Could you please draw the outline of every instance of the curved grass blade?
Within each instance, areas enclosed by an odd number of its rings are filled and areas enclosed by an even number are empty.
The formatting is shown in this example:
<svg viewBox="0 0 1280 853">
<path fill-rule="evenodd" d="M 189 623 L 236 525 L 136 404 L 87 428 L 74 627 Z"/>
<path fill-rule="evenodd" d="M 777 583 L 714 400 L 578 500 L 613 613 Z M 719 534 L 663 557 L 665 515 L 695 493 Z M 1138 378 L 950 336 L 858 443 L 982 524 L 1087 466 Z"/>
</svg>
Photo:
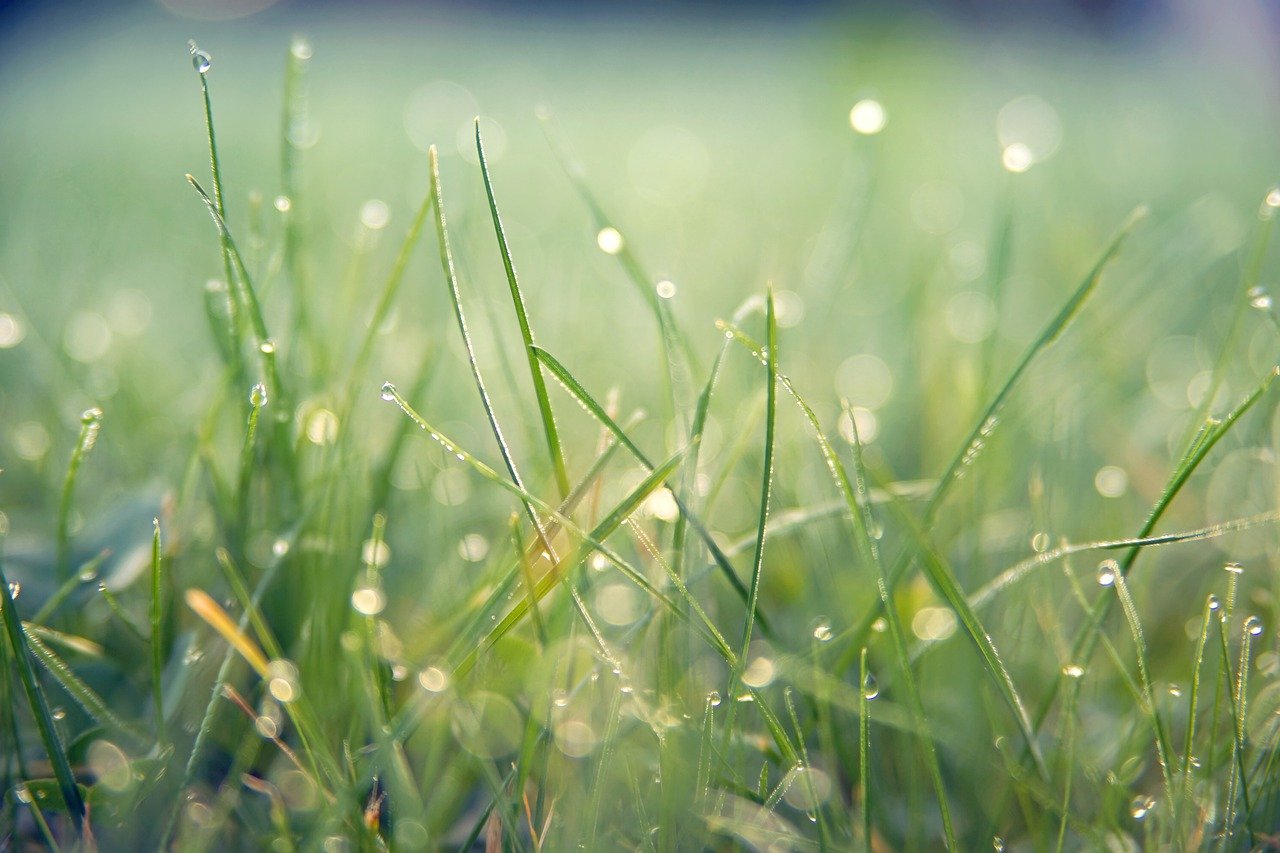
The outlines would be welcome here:
<svg viewBox="0 0 1280 853">
<path fill-rule="evenodd" d="M 500 216 L 493 188 L 482 139 L 479 118 L 475 118 L 475 141 L 478 158 L 495 232 L 508 282 L 510 293 L 520 330 L 553 470 L 561 498 L 569 493 L 570 487 L 560 440 L 544 379 L 536 363 L 533 337 L 524 301 Z"/>
<path fill-rule="evenodd" d="M 3 622 L 15 665 L 39 733 L 54 772 L 62 798 L 78 832 L 82 829 L 86 812 L 84 803 L 72 772 L 69 760 L 58 736 L 49 706 L 31 660 L 32 652 L 15 607 L 10 586 L 0 565 L 0 618 Z"/>
<path fill-rule="evenodd" d="M 95 721 L 125 736 L 135 748 L 147 748 L 154 741 L 135 726 L 116 715 L 102 698 L 74 672 L 66 662 L 42 642 L 32 627 L 23 623 L 24 635 L 32 653 L 50 675 L 77 704 Z"/>
</svg>

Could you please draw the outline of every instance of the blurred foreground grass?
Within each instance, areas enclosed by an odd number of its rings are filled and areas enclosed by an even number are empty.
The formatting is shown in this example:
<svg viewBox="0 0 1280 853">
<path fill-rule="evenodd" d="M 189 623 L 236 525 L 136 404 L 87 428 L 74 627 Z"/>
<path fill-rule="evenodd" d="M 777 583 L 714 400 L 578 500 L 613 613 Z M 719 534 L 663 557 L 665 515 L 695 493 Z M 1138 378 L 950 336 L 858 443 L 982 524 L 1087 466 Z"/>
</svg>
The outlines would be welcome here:
<svg viewBox="0 0 1280 853">
<path fill-rule="evenodd" d="M 1262 844 L 1276 821 L 1276 429 L 1269 377 L 1278 349 L 1269 293 L 1273 110 L 1258 93 L 1254 56 L 1185 58 L 1176 42 L 1139 45 L 1125 57 L 1083 42 L 951 34 L 923 22 L 750 30 L 519 32 L 444 25 L 424 31 L 319 22 L 303 42 L 272 26 L 205 37 L 228 228 L 262 305 L 270 351 L 263 357 L 247 301 L 227 326 L 226 270 L 216 231 L 184 172 L 213 195 L 197 78 L 172 27 L 121 21 L 108 32 L 63 34 L 0 61 L 0 508 L 6 529 L 4 568 L 29 629 L 7 648 L 0 725 L 6 840 L 75 839 L 50 751 L 88 788 L 90 826 L 101 845 L 455 847 L 479 836 L 513 849 L 825 848 L 1202 846 Z M 482 409 L 442 267 L 425 151 L 436 144 L 458 289 L 493 410 Z M 471 118 L 478 114 L 506 235 L 542 357 L 523 347 L 477 160 Z M 854 496 L 864 467 L 871 488 L 852 512 L 792 391 L 806 399 Z M 1186 543 L 1067 554 L 1070 544 L 1203 530 Z M 560 481 L 527 360 L 545 375 L 567 473 Z M 238 654 L 216 633 L 220 605 L 239 621 L 251 593 L 261 597 Z M 1098 279 L 1090 276 L 1127 213 L 1141 202 L 1151 208 Z M 11 652 L 33 646 L 54 742 Z M 744 608 L 706 540 L 757 598 L 761 617 L 742 641 Z M 849 110 L 859 100 L 883 104 L 888 122 L 875 134 L 854 133 Z M 1074 293 L 1090 297 L 1043 349 L 1035 342 Z M 523 485 L 504 489 L 508 476 L 486 415 L 500 424 Z M 648 464 L 610 438 L 595 403 L 622 425 Z M 1033 356 L 991 421 L 983 414 L 1027 352 Z M 427 441 L 394 401 L 421 415 L 450 445 Z M 777 382 L 748 350 L 775 339 Z M 1016 564 L 1030 571 L 991 592 L 985 586 Z M 153 562 L 153 516 L 164 556 Z"/>
</svg>

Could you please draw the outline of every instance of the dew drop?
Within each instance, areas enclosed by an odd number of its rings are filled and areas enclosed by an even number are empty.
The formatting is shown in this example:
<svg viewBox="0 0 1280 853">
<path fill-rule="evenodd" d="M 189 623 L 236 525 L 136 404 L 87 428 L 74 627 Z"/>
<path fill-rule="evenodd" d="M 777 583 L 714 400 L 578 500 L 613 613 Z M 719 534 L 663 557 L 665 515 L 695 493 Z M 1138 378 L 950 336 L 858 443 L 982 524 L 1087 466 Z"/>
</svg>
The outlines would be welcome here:
<svg viewBox="0 0 1280 853">
<path fill-rule="evenodd" d="M 872 99 L 863 99 L 854 104 L 850 111 L 849 122 L 852 129 L 856 132 L 863 135 L 873 135 L 882 131 L 887 123 L 887 114 L 885 108 L 879 101 Z"/>
<path fill-rule="evenodd" d="M 562 708 L 566 707 L 569 703 L 569 696 L 566 690 L 558 688 L 551 693 L 552 702 L 555 707 Z"/>
<path fill-rule="evenodd" d="M 396 389 L 393 383 L 389 382 L 385 382 L 381 388 L 380 395 L 383 400 L 390 402 L 395 400 L 396 394 Z"/>
<path fill-rule="evenodd" d="M 1258 636 L 1262 634 L 1264 629 L 1262 620 L 1257 615 L 1252 615 L 1246 619 L 1243 626 L 1246 632 L 1252 636 Z"/>
<path fill-rule="evenodd" d="M 1049 535 L 1042 531 L 1034 534 L 1031 539 L 1031 546 L 1033 550 L 1038 553 L 1042 553 L 1048 549 L 1049 545 Z"/>
<path fill-rule="evenodd" d="M 189 41 L 189 47 L 192 59 L 192 63 L 193 67 L 199 74 L 204 75 L 210 70 L 212 62 L 211 57 L 208 53 L 198 48 L 194 41 Z"/>
<path fill-rule="evenodd" d="M 268 397 L 267 389 L 263 383 L 256 383 L 251 389 L 249 397 L 250 403 L 253 408 L 257 409 L 262 407 L 267 403 Z"/>
<path fill-rule="evenodd" d="M 279 195 L 273 200 L 273 205 L 278 212 L 283 213 L 287 213 L 291 211 L 292 205 L 291 197 L 284 195 Z"/>
<path fill-rule="evenodd" d="M 89 563 L 80 570 L 78 577 L 81 582 L 90 582 L 96 579 L 98 575 L 97 565 L 94 563 Z"/>
<path fill-rule="evenodd" d="M 14 581 L 8 583 L 8 591 L 10 599 L 17 599 L 21 591 L 21 583 Z"/>
<path fill-rule="evenodd" d="M 29 804 L 33 802 L 33 798 L 29 789 L 25 784 L 20 784 L 14 787 L 14 795 L 18 801 L 25 804 Z"/>
<path fill-rule="evenodd" d="M 1183 694 L 1182 688 L 1179 685 L 1171 683 L 1168 687 L 1168 692 L 1171 697 L 1176 698 L 1180 698 Z"/>
<path fill-rule="evenodd" d="M 1252 307 L 1261 310 L 1270 310 L 1273 304 L 1273 299 L 1267 289 L 1261 286 L 1255 286 L 1248 291 L 1247 296 Z"/>
<path fill-rule="evenodd" d="M 265 340 L 260 344 L 259 349 L 263 355 L 274 355 L 276 351 L 276 346 L 273 340 Z"/>
<path fill-rule="evenodd" d="M 718 691 L 711 691 L 707 697 L 707 702 L 710 707 L 718 707 L 722 701 L 722 697 Z"/>
<path fill-rule="evenodd" d="M 830 623 L 824 619 L 820 619 L 814 625 L 812 635 L 815 640 L 821 643 L 825 643 L 831 640 L 833 636 L 833 632 Z"/>
<path fill-rule="evenodd" d="M 92 426 L 98 424 L 102 421 L 104 414 L 100 408 L 92 407 L 83 412 L 81 416 L 81 424 L 87 426 Z"/>
<path fill-rule="evenodd" d="M 1106 587 L 1112 586 L 1115 582 L 1119 571 L 1119 566 L 1117 562 L 1109 559 L 1101 562 L 1097 570 L 1096 578 L 1099 585 Z"/>
<path fill-rule="evenodd" d="M 1224 571 L 1229 573 L 1238 575 L 1243 574 L 1244 570 L 1242 565 L 1235 562 L 1224 564 Z"/>
<path fill-rule="evenodd" d="M 59 707 L 53 709 L 51 713 L 52 718 L 56 721 L 63 721 L 66 717 L 66 709 Z"/>
<path fill-rule="evenodd" d="M 1280 187 L 1270 189 L 1265 199 L 1265 204 L 1271 208 L 1280 208 Z"/>
<path fill-rule="evenodd" d="M 1210 611 L 1218 611 L 1221 607 L 1221 603 L 1216 595 L 1210 594 L 1207 599 L 1207 604 Z"/>
<path fill-rule="evenodd" d="M 363 587 L 355 590 L 351 596 L 351 602 L 354 609 L 361 614 L 368 616 L 373 616 L 381 613 L 385 606 L 385 597 L 380 589 L 372 587 Z"/>
<path fill-rule="evenodd" d="M 421 671 L 418 675 L 418 681 L 424 690 L 434 693 L 438 693 L 443 691 L 447 688 L 449 681 L 448 675 L 442 668 L 435 666 L 429 666 Z"/>
<path fill-rule="evenodd" d="M 1016 142 L 1005 147 L 1002 153 L 1002 164 L 1007 171 L 1016 174 L 1026 172 L 1034 163 L 1033 153 L 1025 143 Z"/>
<path fill-rule="evenodd" d="M 625 244 L 622 234 L 615 228 L 611 226 L 606 226 L 599 231 L 597 235 L 597 244 L 600 249 L 607 254 L 616 255 L 621 252 Z"/>
<path fill-rule="evenodd" d="M 1156 802 L 1154 797 L 1142 795 L 1138 795 L 1131 801 L 1130 812 L 1134 820 L 1140 821 L 1144 820 L 1155 807 Z"/>
<path fill-rule="evenodd" d="M 279 659 L 271 661 L 268 667 L 268 690 L 277 701 L 287 703 L 297 698 L 301 691 L 298 668 L 288 660 Z"/>
<path fill-rule="evenodd" d="M 868 700 L 874 700 L 879 694 L 880 690 L 878 684 L 874 675 L 868 673 L 862 685 L 862 690 L 864 698 Z"/>
<path fill-rule="evenodd" d="M 1082 678 L 1085 673 L 1085 669 L 1081 665 L 1074 663 L 1069 663 L 1062 668 L 1063 674 L 1068 677 L 1074 679 Z"/>
<path fill-rule="evenodd" d="M 994 836 L 992 840 L 992 847 L 995 853 L 1002 853 L 1005 849 L 1005 843 L 1002 837 L 998 836 Z"/>
<path fill-rule="evenodd" d="M 676 286 L 672 281 L 664 279 L 657 282 L 655 289 L 659 297 L 665 299 L 670 299 L 674 297 L 677 290 Z"/>
<path fill-rule="evenodd" d="M 303 38 L 295 38 L 291 44 L 290 51 L 292 55 L 295 59 L 304 61 L 310 59 L 313 55 L 313 48 L 309 41 Z"/>
</svg>

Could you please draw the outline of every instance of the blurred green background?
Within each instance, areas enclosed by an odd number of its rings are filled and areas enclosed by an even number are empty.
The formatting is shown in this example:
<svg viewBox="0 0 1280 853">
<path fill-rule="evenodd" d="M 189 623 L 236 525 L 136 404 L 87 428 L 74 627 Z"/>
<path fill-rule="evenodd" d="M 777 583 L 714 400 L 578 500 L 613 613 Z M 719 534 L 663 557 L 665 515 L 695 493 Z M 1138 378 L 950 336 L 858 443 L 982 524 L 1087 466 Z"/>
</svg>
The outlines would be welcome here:
<svg viewBox="0 0 1280 853">
<path fill-rule="evenodd" d="M 208 175 L 200 93 L 185 42 L 192 37 L 214 57 L 209 75 L 231 223 L 260 279 L 270 326 L 288 329 L 289 311 L 278 284 L 282 71 L 293 38 L 309 40 L 308 119 L 284 129 L 301 152 L 300 191 L 288 203 L 304 229 L 315 304 L 340 364 L 426 188 L 426 146 L 438 145 L 459 271 L 496 405 L 533 482 L 548 483 L 536 416 L 511 339 L 514 329 L 470 137 L 472 116 L 481 115 L 494 179 L 538 339 L 598 394 L 617 387 L 624 408 L 664 413 L 654 325 L 547 143 L 540 114 L 654 281 L 673 283 L 672 305 L 699 358 L 698 384 L 724 336 L 714 325 L 771 282 L 779 290 L 782 366 L 834 430 L 842 395 L 856 406 L 873 465 L 904 480 L 936 478 L 1013 361 L 1086 273 L 1125 214 L 1142 202 L 1153 210 L 1084 314 L 1009 403 L 1001 431 L 934 531 L 971 591 L 1033 550 L 1036 534 L 1076 541 L 1132 535 L 1159 493 L 1239 302 L 1242 256 L 1278 170 L 1280 47 L 1263 5 L 1146 4 L 1111 25 L 1045 5 L 1033 15 L 994 7 L 646 7 L 643 11 L 280 3 L 257 14 L 211 22 L 149 4 L 12 12 L 0 41 L 0 495 L 22 579 L 37 584 L 80 411 L 95 404 L 107 412 L 99 446 L 80 478 L 78 523 L 88 530 L 140 515 L 187 476 L 197 428 L 220 380 L 203 310 L 204 282 L 221 274 L 216 235 L 183 174 Z M 465 536 L 500 542 L 511 500 L 459 474 L 433 445 L 416 441 L 397 473 L 389 532 L 392 553 L 417 555 L 441 570 L 422 575 L 413 559 L 388 570 L 388 587 L 413 594 L 391 608 L 445 608 L 467 593 Z M 441 369 L 418 408 L 483 458 L 496 459 L 470 384 L 429 234 L 380 345 L 357 425 L 380 448 L 401 417 L 376 397 L 384 378 L 408 387 L 429 348 Z M 781 633 L 801 643 L 818 617 L 848 628 L 874 598 L 865 577 L 850 576 L 843 530 L 833 521 L 778 540 L 768 555 L 765 601 L 786 614 Z M 719 389 L 702 455 L 710 478 L 726 475 L 711 526 L 728 542 L 755 529 L 762 380 L 739 352 Z M 1163 640 L 1183 637 L 1189 599 L 1221 584 L 1207 569 L 1233 558 L 1265 567 L 1247 582 L 1270 626 L 1280 621 L 1267 581 L 1276 564 L 1276 534 L 1269 528 L 1155 554 L 1159 585 L 1137 585 L 1160 671 Z M 1162 529 L 1189 528 L 1276 508 L 1276 433 L 1270 404 L 1233 432 Z M 813 445 L 789 404 L 782 409 L 776 510 L 816 506 L 835 497 Z M 1225 411 L 1276 361 L 1275 316 L 1260 292 L 1242 324 L 1214 410 Z M 326 444 L 326 426 L 310 427 L 328 392 L 316 386 L 297 399 L 300 440 Z M 597 431 L 560 397 L 564 428 L 581 466 Z M 888 118 L 880 133 L 855 133 L 850 108 L 870 98 Z M 637 431 L 646 448 L 676 447 L 658 415 Z M 185 545 L 210 545 L 213 526 L 190 506 Z M 996 621 L 1017 637 L 1036 614 L 1012 607 Z M 1034 161 L 1024 173 L 1004 168 L 1001 155 L 1021 143 Z M 1006 221 L 1011 249 L 1003 276 L 993 262 Z M 1056 678 L 1032 658 L 1017 679 Z"/>
</svg>

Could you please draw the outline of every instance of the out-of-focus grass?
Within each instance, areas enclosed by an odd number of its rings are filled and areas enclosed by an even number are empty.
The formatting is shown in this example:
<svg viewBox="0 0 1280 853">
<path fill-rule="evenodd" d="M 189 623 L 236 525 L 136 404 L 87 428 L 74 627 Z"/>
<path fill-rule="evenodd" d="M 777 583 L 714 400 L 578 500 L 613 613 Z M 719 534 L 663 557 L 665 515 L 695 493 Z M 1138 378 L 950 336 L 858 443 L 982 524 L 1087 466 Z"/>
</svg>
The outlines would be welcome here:
<svg viewBox="0 0 1280 853">
<path fill-rule="evenodd" d="M 722 836 L 760 847 L 958 844 L 1095 845 L 1116 839 L 1195 846 L 1256 844 L 1271 824 L 1276 602 L 1274 403 L 1264 389 L 1279 347 L 1267 284 L 1273 107 L 1259 95 L 1256 56 L 1185 52 L 1190 36 L 1111 49 L 1081 40 L 949 32 L 928 21 L 805 23 L 776 27 L 517 28 L 315 20 L 291 61 L 304 70 L 283 129 L 295 190 L 283 197 L 281 99 L 289 21 L 204 31 L 227 223 L 263 307 L 280 386 L 259 352 L 218 352 L 205 313 L 207 280 L 226 278 L 216 233 L 183 173 L 214 194 L 186 31 L 140 17 L 49 37 L 0 61 L 0 503 L 18 612 L 70 636 L 65 665 L 39 651 L 52 709 L 33 718 L 56 729 L 100 839 L 120 843 L 380 843 L 454 845 L 487 833 L 510 847 L 714 845 Z M 0 698 L 4 783 L 44 800 L 52 836 L 72 838 L 54 803 L 76 798 L 50 765 L 15 670 Z M 1031 361 L 968 457 L 962 447 L 989 402 L 1139 202 L 1151 209 L 1061 335 Z M 1128 578 L 1099 589 L 1094 552 L 1072 551 L 964 605 L 1005 568 L 1062 545 L 1197 529 L 1239 518 L 1244 529 L 1116 555 Z M 475 151 L 472 118 L 479 113 L 499 213 L 541 356 L 522 340 Z M 440 259 L 440 196 L 478 375 L 470 373 Z M 761 611 L 752 631 L 701 536 L 716 540 Z M 1024 174 L 1001 168 L 1002 144 L 1055 136 L 1061 140 Z M 851 130 L 849 108 L 863 98 L 883 103 L 889 121 L 873 136 Z M 30 808 L 9 795 L 0 816 L 24 840 L 42 831 Z M 394 297 L 367 360 L 357 355 L 381 293 Z M 431 443 L 378 392 L 388 390 L 451 444 Z M 924 509 L 953 457 L 964 475 L 935 508 Z M 1239 419 L 1194 438 L 1204 416 L 1223 416 L 1260 388 Z M 222 640 L 272 657 L 254 679 Z M 189 587 L 225 597 L 200 606 L 201 621 L 180 605 Z M 430 144 L 439 147 L 442 186 L 427 206 Z M 555 379 L 540 406 L 523 361 Z M 96 405 L 103 417 L 86 449 L 78 414 Z M 1241 653 L 1242 620 L 1256 614 L 1267 628 Z M 498 423 L 511 451 L 512 486 L 493 442 Z M 752 336 L 779 354 L 762 371 Z M 876 689 L 859 689 L 863 644 Z M 157 732 L 151 753 L 137 743 L 140 725 Z M 804 398 L 827 446 L 791 397 Z"/>
</svg>

